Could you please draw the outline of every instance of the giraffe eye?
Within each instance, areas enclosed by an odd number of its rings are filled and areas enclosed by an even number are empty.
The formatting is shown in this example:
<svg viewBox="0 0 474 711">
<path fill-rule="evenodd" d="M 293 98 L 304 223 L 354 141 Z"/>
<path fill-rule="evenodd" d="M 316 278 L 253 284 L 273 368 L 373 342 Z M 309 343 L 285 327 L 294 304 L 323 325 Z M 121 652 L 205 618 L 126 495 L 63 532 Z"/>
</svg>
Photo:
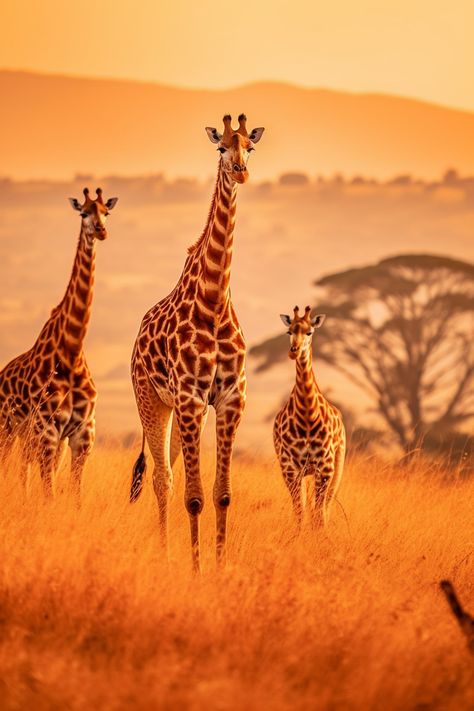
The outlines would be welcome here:
<svg viewBox="0 0 474 711">
<path fill-rule="evenodd" d="M 312 331 L 309 331 L 309 333 L 308 331 L 306 335 L 308 336 L 311 336 L 313 332 Z"/>
<path fill-rule="evenodd" d="M 86 218 L 88 215 L 89 214 L 85 212 L 81 212 L 80 215 L 82 218 Z"/>
<path fill-rule="evenodd" d="M 224 147 L 219 147 L 217 150 L 222 154 L 226 152 L 227 149 Z"/>
<path fill-rule="evenodd" d="M 287 335 L 291 335 L 291 331 L 288 330 L 287 333 Z"/>
<path fill-rule="evenodd" d="M 249 152 L 254 151 L 255 149 L 255 148 L 251 146 L 246 150 Z"/>
</svg>

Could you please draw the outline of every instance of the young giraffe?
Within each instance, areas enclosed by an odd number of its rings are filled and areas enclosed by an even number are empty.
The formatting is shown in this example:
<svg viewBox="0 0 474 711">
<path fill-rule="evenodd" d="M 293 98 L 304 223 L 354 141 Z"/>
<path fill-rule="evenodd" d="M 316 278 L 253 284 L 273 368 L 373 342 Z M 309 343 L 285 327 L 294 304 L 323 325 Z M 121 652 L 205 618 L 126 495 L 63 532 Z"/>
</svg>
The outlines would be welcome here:
<svg viewBox="0 0 474 711">
<path fill-rule="evenodd" d="M 336 493 L 342 477 L 345 453 L 345 430 L 340 412 L 325 399 L 318 387 L 312 367 L 312 338 L 314 330 L 323 324 L 326 315 L 318 315 L 311 318 L 311 307 L 307 306 L 303 317 L 299 317 L 299 309 L 295 306 L 293 320 L 287 315 L 279 315 L 291 335 L 289 357 L 296 362 L 296 382 L 288 401 L 277 414 L 274 423 L 274 443 L 284 479 L 292 498 L 298 529 L 300 529 L 306 500 L 306 492 L 303 482 L 304 476 L 313 475 L 315 483 L 315 523 L 326 524 L 330 504 Z"/>
<path fill-rule="evenodd" d="M 107 215 L 117 202 L 117 198 L 111 198 L 104 205 L 101 188 L 97 189 L 97 198 L 93 201 L 89 196 L 89 190 L 85 187 L 83 204 L 70 197 L 71 207 L 80 212 L 82 220 L 80 234 L 71 277 L 64 297 L 43 327 L 33 347 L 10 362 L 0 373 L 0 428 L 3 452 L 17 436 L 22 439 L 25 467 L 22 476 L 25 485 L 29 466 L 36 459 L 39 463 L 44 493 L 48 498 L 52 493 L 52 478 L 60 460 L 62 447 L 68 437 L 72 455 L 71 476 L 74 495 L 79 499 L 82 470 L 95 438 L 95 407 L 97 393 L 84 356 L 83 345 L 90 317 L 93 294 L 96 239 L 103 240 L 108 236 L 105 225 Z"/>
<path fill-rule="evenodd" d="M 217 467 L 213 498 L 216 511 L 216 552 L 218 563 L 225 561 L 226 518 L 230 500 L 230 471 L 234 439 L 244 406 L 246 393 L 245 364 L 245 341 L 231 301 L 229 288 L 235 218 L 237 186 L 248 180 L 247 162 L 250 154 L 265 129 L 257 128 L 247 133 L 246 118 L 242 113 L 239 117 L 239 128 L 233 131 L 230 115 L 224 117 L 224 131 L 222 135 L 214 128 L 206 128 L 209 139 L 218 146 L 220 157 L 216 186 L 207 222 L 200 239 L 189 250 L 182 275 L 173 291 L 148 311 L 141 324 L 132 358 L 132 377 L 138 409 L 143 428 L 142 451 L 135 466 L 130 495 L 133 502 L 142 490 L 145 462 L 143 448 L 146 437 L 154 460 L 153 484 L 157 499 L 162 542 L 167 550 L 167 509 L 172 486 L 172 465 L 181 445 L 184 457 L 185 475 L 185 504 L 190 521 L 193 568 L 199 571 L 199 518 L 204 501 L 200 472 L 200 436 L 208 406 L 212 405 L 216 411 Z M 171 426 L 173 412 L 179 434 L 170 454 Z"/>
</svg>

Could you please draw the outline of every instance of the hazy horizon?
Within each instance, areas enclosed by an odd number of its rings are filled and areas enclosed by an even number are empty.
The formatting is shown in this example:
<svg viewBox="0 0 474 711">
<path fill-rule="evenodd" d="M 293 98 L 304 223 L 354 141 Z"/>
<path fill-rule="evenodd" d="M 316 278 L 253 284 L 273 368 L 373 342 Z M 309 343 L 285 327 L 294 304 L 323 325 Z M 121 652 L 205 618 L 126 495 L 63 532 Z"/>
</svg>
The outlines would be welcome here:
<svg viewBox="0 0 474 711">
<path fill-rule="evenodd" d="M 2 155 L 2 174 L 18 178 L 69 178 L 77 173 L 89 174 L 140 175 L 159 172 L 171 176 L 215 176 L 217 157 L 204 132 L 204 126 L 220 126 L 224 112 L 235 116 L 245 111 L 250 125 L 266 127 L 265 139 L 249 163 L 253 180 L 271 179 L 285 172 L 302 171 L 315 175 L 367 175 L 385 179 L 407 172 L 423 178 L 434 178 L 455 165 L 463 173 L 474 174 L 474 113 L 387 94 L 358 94 L 326 89 L 309 89 L 285 82 L 251 83 L 229 90 L 184 89 L 159 83 L 69 76 L 64 74 L 2 70 L 0 74 L 0 91 L 5 107 L 0 116 L 0 148 Z"/>
</svg>

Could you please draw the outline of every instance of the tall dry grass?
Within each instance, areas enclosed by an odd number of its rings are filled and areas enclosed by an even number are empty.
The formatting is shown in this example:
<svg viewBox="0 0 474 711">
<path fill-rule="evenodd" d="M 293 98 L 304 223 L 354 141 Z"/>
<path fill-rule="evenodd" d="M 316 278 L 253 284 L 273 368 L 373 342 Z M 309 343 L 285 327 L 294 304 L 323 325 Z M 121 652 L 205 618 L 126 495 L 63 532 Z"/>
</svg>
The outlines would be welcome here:
<svg viewBox="0 0 474 711">
<path fill-rule="evenodd" d="M 203 575 L 199 580 L 191 575 L 187 517 L 182 504 L 183 476 L 178 467 L 171 517 L 171 559 L 168 566 L 161 558 L 157 544 L 156 509 L 149 478 L 140 502 L 128 505 L 130 471 L 136 451 L 98 448 L 89 462 L 83 485 L 83 507 L 77 512 L 63 493 L 47 506 L 41 502 L 39 482 L 33 477 L 26 502 L 19 486 L 17 467 L 12 463 L 1 480 L 0 649 L 0 708 L 7 709 L 332 709 L 474 709 L 474 663 L 438 589 L 438 580 L 451 577 L 467 607 L 474 611 L 474 480 L 449 479 L 422 462 L 405 473 L 373 460 L 358 458 L 349 463 L 326 536 L 316 536 L 309 526 L 300 539 L 294 540 L 289 498 L 274 463 L 237 459 L 234 468 L 234 497 L 230 515 L 229 564 L 225 572 L 215 572 L 211 485 L 212 455 L 205 459 L 207 498 L 203 519 Z M 68 475 L 65 468 L 59 474 L 57 488 L 61 489 Z"/>
</svg>

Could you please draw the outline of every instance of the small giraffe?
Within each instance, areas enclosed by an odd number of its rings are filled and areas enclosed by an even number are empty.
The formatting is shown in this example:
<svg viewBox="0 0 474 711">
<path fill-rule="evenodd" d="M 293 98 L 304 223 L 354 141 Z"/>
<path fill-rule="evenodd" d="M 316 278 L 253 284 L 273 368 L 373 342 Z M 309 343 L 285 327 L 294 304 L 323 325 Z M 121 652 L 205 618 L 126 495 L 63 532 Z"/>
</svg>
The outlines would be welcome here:
<svg viewBox="0 0 474 711">
<path fill-rule="evenodd" d="M 281 314 L 280 318 L 288 329 L 290 340 L 289 358 L 296 361 L 296 382 L 288 400 L 276 415 L 274 425 L 274 443 L 284 479 L 291 495 L 298 528 L 300 530 L 306 499 L 306 488 L 303 481 L 305 476 L 314 476 L 315 488 L 314 512 L 316 524 L 326 524 L 330 505 L 339 487 L 343 471 L 345 452 L 345 432 L 342 417 L 339 411 L 325 399 L 318 387 L 312 366 L 312 337 L 315 329 L 321 327 L 325 319 L 323 314 L 311 317 L 311 307 L 307 306 L 303 317 L 299 317 L 299 308 L 295 306 L 293 320 L 290 316 Z"/>
<path fill-rule="evenodd" d="M 84 204 L 73 198 L 69 199 L 73 209 L 79 211 L 82 219 L 79 239 L 71 277 L 63 299 L 53 310 L 32 348 L 14 359 L 0 372 L 0 428 L 2 449 L 4 453 L 17 436 L 22 441 L 25 460 L 21 475 L 25 486 L 29 467 L 34 460 L 39 462 L 44 494 L 49 498 L 52 493 L 52 480 L 68 437 L 72 453 L 71 478 L 74 495 L 79 500 L 82 471 L 95 439 L 95 408 L 97 393 L 84 356 L 83 345 L 90 317 L 93 294 L 96 239 L 103 240 L 108 236 L 105 225 L 107 215 L 117 202 L 117 198 L 110 198 L 104 205 L 101 188 L 96 189 L 97 197 L 94 201 L 89 196 L 89 190 L 84 188 Z"/>
<path fill-rule="evenodd" d="M 144 443 L 146 437 L 154 462 L 153 483 L 158 505 L 162 544 L 167 551 L 167 513 L 173 478 L 172 465 L 182 447 L 185 470 L 185 504 L 190 521 L 193 568 L 200 570 L 199 518 L 204 502 L 200 471 L 200 438 L 208 407 L 212 405 L 216 411 L 217 467 L 213 498 L 216 511 L 216 554 L 219 565 L 225 563 L 226 518 L 231 496 L 230 471 L 234 439 L 244 406 L 246 391 L 244 338 L 230 296 L 230 278 L 236 205 L 237 186 L 248 180 L 247 160 L 265 129 L 257 128 L 248 133 L 245 115 L 240 114 L 238 129 L 233 130 L 230 115 L 224 117 L 224 131 L 222 135 L 214 128 L 206 128 L 210 141 L 217 145 L 220 156 L 216 185 L 207 222 L 201 237 L 189 250 L 181 277 L 172 292 L 148 311 L 141 324 L 132 358 L 132 377 L 138 409 L 143 428 L 142 450 L 134 469 L 130 497 L 134 502 L 142 488 L 145 468 Z"/>
</svg>

